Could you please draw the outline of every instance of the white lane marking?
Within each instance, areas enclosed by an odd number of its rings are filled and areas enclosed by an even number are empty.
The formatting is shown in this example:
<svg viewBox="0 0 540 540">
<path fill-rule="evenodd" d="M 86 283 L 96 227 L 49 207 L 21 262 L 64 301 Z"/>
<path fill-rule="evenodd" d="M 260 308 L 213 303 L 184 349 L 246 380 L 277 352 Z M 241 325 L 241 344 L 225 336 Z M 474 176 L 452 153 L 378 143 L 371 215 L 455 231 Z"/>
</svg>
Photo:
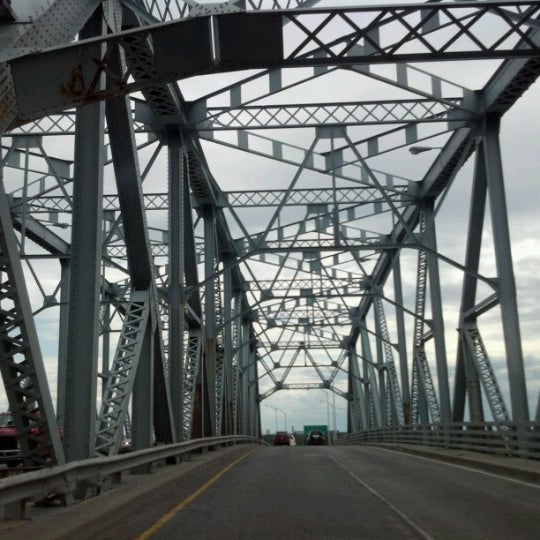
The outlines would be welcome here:
<svg viewBox="0 0 540 540">
<path fill-rule="evenodd" d="M 331 455 L 327 454 L 328 457 L 337 465 L 341 468 L 355 480 L 376 497 L 394 512 L 423 538 L 426 540 L 435 540 L 429 534 L 417 525 L 402 512 L 384 497 L 362 480 L 358 476 L 345 466 L 339 462 Z"/>
<path fill-rule="evenodd" d="M 540 484 L 535 484 L 522 480 L 512 478 L 508 476 L 487 471 L 470 466 L 449 462 L 443 459 L 430 458 L 428 457 L 393 449 L 382 447 L 369 447 L 371 448 L 375 448 L 398 454 L 402 456 L 413 457 L 418 459 L 462 469 L 468 471 L 473 471 L 477 473 L 495 478 L 501 480 L 505 480 L 530 487 L 540 489 Z"/>
</svg>

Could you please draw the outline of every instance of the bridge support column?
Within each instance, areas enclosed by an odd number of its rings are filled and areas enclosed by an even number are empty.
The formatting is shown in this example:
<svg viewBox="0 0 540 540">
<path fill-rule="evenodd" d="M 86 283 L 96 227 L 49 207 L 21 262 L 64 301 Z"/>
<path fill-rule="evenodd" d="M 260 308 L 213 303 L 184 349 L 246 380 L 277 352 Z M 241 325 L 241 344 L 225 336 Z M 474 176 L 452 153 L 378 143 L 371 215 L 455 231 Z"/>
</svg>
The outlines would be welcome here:
<svg viewBox="0 0 540 540">
<path fill-rule="evenodd" d="M 440 420 L 444 423 L 449 422 L 451 417 L 450 394 L 448 376 L 448 371 L 444 329 L 440 279 L 437 252 L 437 246 L 435 224 L 435 217 L 433 213 L 433 200 L 426 201 L 425 209 L 426 221 L 426 227 L 424 237 L 424 241 L 428 249 L 427 253 L 430 295 L 432 316 L 432 327 L 436 359 L 440 414 Z"/>
<path fill-rule="evenodd" d="M 250 371 L 249 367 L 250 357 L 250 345 L 249 341 L 250 337 L 249 326 L 249 322 L 246 317 L 242 317 L 240 340 L 241 346 L 239 356 L 239 397 L 238 401 L 241 414 L 241 433 L 246 435 L 251 433 L 251 429 L 250 418 L 251 414 L 250 407 Z"/>
<path fill-rule="evenodd" d="M 68 316 L 69 310 L 68 305 L 69 297 L 70 263 L 65 260 L 60 260 L 61 278 L 59 317 L 58 357 L 57 382 L 57 402 L 56 413 L 58 421 L 58 427 L 64 429 L 65 407 L 67 382 L 67 368 Z M 106 350 L 104 343 L 103 350 L 103 354 L 106 359 L 108 352 L 108 345 Z"/>
<path fill-rule="evenodd" d="M 369 420 L 366 413 L 366 402 L 360 372 L 358 360 L 358 356 L 354 347 L 350 346 L 348 351 L 349 377 L 349 392 L 351 396 L 349 404 L 349 410 L 348 419 L 350 432 L 357 432 L 369 428 Z"/>
<path fill-rule="evenodd" d="M 169 292 L 168 296 L 169 308 L 169 361 L 171 392 L 171 400 L 175 433 L 177 442 L 183 440 L 184 434 L 183 418 L 184 360 L 185 355 L 184 342 L 185 311 L 184 306 L 184 277 L 185 273 L 184 240 L 185 233 L 184 228 L 184 193 L 187 173 L 180 131 L 170 127 L 167 132 L 169 171 Z"/>
<path fill-rule="evenodd" d="M 257 346 L 253 339 L 250 339 L 248 363 L 248 398 L 249 430 L 247 434 L 255 437 L 260 436 L 260 413 L 258 399 L 259 390 L 256 364 L 257 366 Z"/>
<path fill-rule="evenodd" d="M 385 367 L 384 369 L 386 359 L 383 351 L 382 332 L 382 326 L 381 315 L 374 305 L 373 313 L 375 332 L 376 364 L 376 372 L 378 383 L 379 398 L 381 410 L 381 425 L 386 426 L 390 421 L 389 415 L 387 414 L 389 411 L 386 406 L 387 400 L 390 397 L 387 393 Z M 371 291 L 373 295 L 380 294 L 380 291 L 372 289 Z"/>
<path fill-rule="evenodd" d="M 365 395 L 367 401 L 366 406 L 366 411 L 368 415 L 368 423 L 364 428 L 382 427 L 383 421 L 381 400 L 379 391 L 377 374 L 375 369 L 371 351 L 371 347 L 368 334 L 365 320 L 363 320 L 360 328 L 363 363 L 364 381 L 368 383 Z"/>
<path fill-rule="evenodd" d="M 76 115 L 75 154 L 72 246 L 66 377 L 66 394 L 64 428 L 64 443 L 67 461 L 83 460 L 93 456 L 95 441 L 98 343 L 98 321 L 100 294 L 100 262 L 102 243 L 102 222 L 105 102 L 97 102 L 78 109 Z M 102 24 L 101 10 L 97 10 L 80 34 L 81 39 L 102 35 Z M 100 58 L 102 45 L 96 44 L 96 57 Z M 92 72 L 94 65 L 86 65 L 81 68 Z"/>
<path fill-rule="evenodd" d="M 155 352 L 153 324 L 152 317 L 149 317 L 145 328 L 137 370 L 134 381 L 132 403 L 132 445 L 135 450 L 152 447 L 153 420 L 154 412 L 154 356 Z M 136 472 L 148 472 L 148 466 L 143 466 Z"/>
<path fill-rule="evenodd" d="M 478 272 L 486 204 L 487 184 L 484 151 L 481 144 L 477 149 L 469 219 L 465 265 L 467 271 L 464 276 L 461 303 L 459 329 L 460 330 L 454 388 L 453 413 L 452 418 L 453 422 L 463 422 L 465 413 L 465 401 L 468 396 L 470 421 L 479 422 L 484 420 L 480 381 L 463 334 L 465 323 L 466 313 L 474 307 L 476 299 L 477 283 L 476 275 Z"/>
<path fill-rule="evenodd" d="M 216 301 L 216 280 L 220 279 L 215 274 L 215 266 L 217 254 L 216 244 L 214 208 L 208 206 L 203 209 L 204 229 L 205 291 L 205 320 L 204 333 L 205 339 L 203 368 L 209 402 L 209 415 L 210 425 L 205 426 L 204 432 L 210 436 L 216 435 L 216 382 L 217 356 Z"/>
<path fill-rule="evenodd" d="M 392 263 L 394 290 L 394 295 L 396 306 L 395 310 L 399 361 L 401 380 L 401 387 L 403 406 L 403 413 L 405 425 L 410 423 L 410 407 L 409 374 L 407 360 L 405 327 L 403 310 L 399 307 L 404 305 L 401 272 L 401 268 L 399 256 L 399 251 L 394 255 Z"/>
<path fill-rule="evenodd" d="M 485 122 L 485 133 L 482 142 L 484 152 L 487 175 L 487 184 L 490 203 L 494 241 L 495 255 L 499 286 L 499 295 L 502 317 L 502 324 L 506 351 L 508 375 L 513 421 L 529 421 L 529 415 L 526 384 L 518 314 L 515 281 L 513 269 L 502 163 L 498 134 L 500 121 L 498 116 L 493 115 L 488 117 Z"/>
<path fill-rule="evenodd" d="M 234 434 L 233 409 L 232 395 L 234 371 L 233 370 L 233 329 L 235 322 L 233 319 L 233 300 L 232 267 L 233 261 L 231 255 L 227 254 L 224 257 L 224 272 L 223 335 L 224 339 L 223 364 L 224 375 L 223 380 L 222 428 L 222 434 Z"/>
<path fill-rule="evenodd" d="M 242 296 L 240 290 L 234 290 L 232 321 L 231 319 L 232 344 L 232 364 L 231 366 L 232 374 L 231 378 L 232 382 L 231 390 L 232 412 L 232 420 L 233 434 L 237 435 L 241 433 L 241 398 L 240 379 L 241 367 L 240 363 L 241 325 Z"/>
</svg>

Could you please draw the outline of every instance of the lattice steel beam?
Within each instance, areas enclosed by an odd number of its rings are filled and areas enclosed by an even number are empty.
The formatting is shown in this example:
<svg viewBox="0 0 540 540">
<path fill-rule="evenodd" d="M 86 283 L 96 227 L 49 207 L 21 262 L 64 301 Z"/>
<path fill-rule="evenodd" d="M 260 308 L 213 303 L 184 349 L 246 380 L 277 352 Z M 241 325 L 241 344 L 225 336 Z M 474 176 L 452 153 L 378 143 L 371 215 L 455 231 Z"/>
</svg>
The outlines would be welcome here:
<svg viewBox="0 0 540 540">
<path fill-rule="evenodd" d="M 191 117 L 191 121 L 199 132 L 238 129 L 251 129 L 304 128 L 326 126 L 343 126 L 396 124 L 418 122 L 431 122 L 468 121 L 472 116 L 466 112 L 460 113 L 453 104 L 458 104 L 462 98 L 448 98 L 445 104 L 435 100 L 419 99 L 387 102 L 377 101 L 352 103 L 279 105 L 259 107 L 255 106 L 246 106 L 239 108 L 208 107 L 203 118 Z"/>
<path fill-rule="evenodd" d="M 12 84 L 8 90 L 12 100 L 9 114 L 0 115 L 0 131 L 4 132 L 31 119 L 88 102 L 145 89 L 150 79 L 153 86 L 202 73 L 281 66 L 299 67 L 316 65 L 349 64 L 442 60 L 514 58 L 539 56 L 540 48 L 534 37 L 528 34 L 530 20 L 539 16 L 540 8 L 536 2 L 497 2 L 485 3 L 455 2 L 451 4 L 430 3 L 413 6 L 407 10 L 397 7 L 338 9 L 275 13 L 240 13 L 213 17 L 215 31 L 211 34 L 206 17 L 190 19 L 123 32 L 103 39 L 105 53 L 97 60 L 88 48 L 93 46 L 82 42 L 50 52 L 16 58 L 8 62 L 7 75 Z M 128 71 L 112 72 L 107 60 L 113 49 L 120 48 L 130 56 L 148 56 L 148 41 L 153 43 L 153 54 L 159 55 L 159 62 L 147 57 L 146 78 L 130 81 Z M 449 36 L 442 39 L 423 33 L 422 28 L 442 17 Z M 284 22 L 301 34 L 293 47 L 284 49 Z M 336 40 L 325 38 L 325 32 L 338 21 L 342 21 L 345 29 L 342 37 Z M 494 31 L 488 36 L 472 35 L 470 26 L 486 21 Z M 383 28 L 385 16 L 391 18 L 403 34 L 396 42 L 394 29 Z M 462 36 L 471 41 L 467 50 L 453 50 L 452 44 Z M 46 72 L 47 80 L 66 81 L 56 93 L 43 84 Z M 95 82 L 103 74 L 108 78 L 107 91 L 98 91 Z M 81 63 L 98 65 L 94 73 L 88 74 L 76 69 Z M 309 30 L 309 20 L 314 14 L 320 15 L 322 21 L 315 30 Z M 505 11 L 516 4 L 524 10 L 511 20 Z M 361 19 L 364 15 L 373 18 L 372 24 L 363 29 Z M 377 26 L 390 34 L 375 38 Z M 420 52 L 409 53 L 411 45 L 415 45 Z M 359 51 L 354 45 L 366 43 L 366 47 Z M 520 39 L 520 48 L 514 47 Z"/>
<path fill-rule="evenodd" d="M 428 264 L 427 252 L 421 247 L 418 252 L 417 285 L 416 289 L 415 316 L 413 342 L 413 381 L 411 393 L 411 417 L 412 423 L 420 423 L 420 402 L 422 394 L 426 396 L 432 422 L 440 422 L 440 412 L 437 397 L 425 351 L 424 341 L 425 321 L 425 310 Z M 420 227 L 420 234 L 425 231 L 425 216 L 422 212 Z"/>
<path fill-rule="evenodd" d="M 26 466 L 42 466 L 46 464 L 63 464 L 65 460 L 49 388 L 27 290 L 15 235 L 3 185 L 2 167 L 0 167 L 0 274 L 1 278 L 0 297 L 0 369 L 24 461 Z"/>
<path fill-rule="evenodd" d="M 189 329 L 186 341 L 186 352 L 184 364 L 183 399 L 183 431 L 185 440 L 191 438 L 193 419 L 193 411 L 195 399 L 196 382 L 200 372 L 200 368 L 202 345 L 202 340 L 200 330 Z"/>
<path fill-rule="evenodd" d="M 283 201 L 285 191 L 281 190 L 270 190 L 231 192 L 224 192 L 230 207 L 251 208 L 251 207 L 278 206 L 282 201 L 284 206 L 307 206 L 309 214 L 325 214 L 329 212 L 328 205 L 334 203 L 341 205 L 354 205 L 380 202 L 382 199 L 378 188 L 367 186 L 359 185 L 353 188 L 334 188 L 294 189 L 289 192 L 287 199 Z M 401 192 L 402 201 L 413 200 L 413 195 L 408 193 L 408 186 L 398 186 L 397 191 Z M 396 194 L 396 201 L 400 196 Z"/>
<path fill-rule="evenodd" d="M 403 405 L 400 388 L 394 361 L 391 342 L 381 297 L 377 295 L 374 302 L 375 308 L 375 315 L 377 318 L 381 334 L 381 340 L 383 345 L 385 358 L 384 359 L 384 365 L 387 375 L 387 397 L 391 414 L 387 415 L 387 423 L 396 415 L 398 425 L 404 425 Z"/>
<path fill-rule="evenodd" d="M 133 291 L 127 309 L 114 360 L 104 384 L 105 389 L 98 418 L 98 427 L 96 431 L 96 438 L 95 449 L 98 454 L 107 455 L 113 455 L 117 454 L 122 441 L 123 431 L 134 382 L 141 353 L 143 340 L 149 323 L 150 309 L 150 299 L 148 291 Z"/>
<path fill-rule="evenodd" d="M 485 346 L 478 329 L 475 324 L 467 324 L 463 331 L 465 337 L 466 343 L 469 348 L 471 356 L 474 360 L 477 372 L 483 386 L 486 398 L 494 419 L 498 422 L 505 423 L 510 422 L 510 415 L 507 409 L 503 395 L 498 383 L 497 378 L 493 369 Z"/>
<path fill-rule="evenodd" d="M 180 18 L 209 15 L 223 13 L 231 13 L 249 11 L 295 9 L 316 4 L 319 0 L 228 0 L 210 3 L 201 3 L 194 0 L 121 0 L 124 5 L 135 12 L 141 19 L 149 24 L 158 21 L 166 21 Z"/>
</svg>

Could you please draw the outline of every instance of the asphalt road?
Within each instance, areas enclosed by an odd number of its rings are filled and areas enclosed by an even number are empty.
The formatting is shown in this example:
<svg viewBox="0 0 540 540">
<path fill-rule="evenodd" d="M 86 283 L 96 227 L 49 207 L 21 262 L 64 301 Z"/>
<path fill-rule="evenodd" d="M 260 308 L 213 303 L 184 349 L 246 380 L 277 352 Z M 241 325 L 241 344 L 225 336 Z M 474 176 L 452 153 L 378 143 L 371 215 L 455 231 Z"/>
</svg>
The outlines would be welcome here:
<svg viewBox="0 0 540 540">
<path fill-rule="evenodd" d="M 259 539 L 292 538 L 408 539 L 421 538 L 448 539 L 540 539 L 540 486 L 517 481 L 415 456 L 378 448 L 337 446 L 333 447 L 272 447 L 255 449 L 252 453 L 237 452 L 189 474 L 186 478 L 151 493 L 149 497 L 77 534 L 77 538 L 124 539 Z"/>
<path fill-rule="evenodd" d="M 260 539 L 409 539 L 424 538 L 461 540 L 518 539 L 540 540 L 540 482 L 525 482 L 400 452 L 365 446 L 305 447 L 256 447 L 239 447 L 197 458 L 187 464 L 160 469 L 151 475 L 136 475 L 126 480 L 117 488 L 71 507 L 44 509 L 31 522 L 0 533 L 0 540 L 57 539 L 81 540 Z"/>
</svg>

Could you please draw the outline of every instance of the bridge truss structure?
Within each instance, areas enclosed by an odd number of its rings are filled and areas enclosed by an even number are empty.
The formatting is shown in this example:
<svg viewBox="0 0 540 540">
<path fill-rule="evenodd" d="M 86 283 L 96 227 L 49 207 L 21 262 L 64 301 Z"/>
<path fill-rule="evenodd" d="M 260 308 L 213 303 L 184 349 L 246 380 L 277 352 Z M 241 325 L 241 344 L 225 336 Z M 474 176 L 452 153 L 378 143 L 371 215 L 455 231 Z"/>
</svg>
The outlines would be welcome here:
<svg viewBox="0 0 540 540">
<path fill-rule="evenodd" d="M 7 405 L 13 414 L 26 464 L 60 463 L 118 453 L 127 435 L 135 448 L 221 434 L 261 435 L 260 406 L 275 392 L 326 389 L 347 400 L 349 431 L 420 424 L 494 420 L 502 425 L 531 419 L 524 358 L 500 138 L 504 118 L 540 74 L 540 1 L 459 1 L 367 4 L 306 0 L 243 0 L 215 3 L 186 0 L 1 0 L 0 5 L 0 133 L 2 137 L 0 204 L 1 292 L 0 366 Z"/>
</svg>

